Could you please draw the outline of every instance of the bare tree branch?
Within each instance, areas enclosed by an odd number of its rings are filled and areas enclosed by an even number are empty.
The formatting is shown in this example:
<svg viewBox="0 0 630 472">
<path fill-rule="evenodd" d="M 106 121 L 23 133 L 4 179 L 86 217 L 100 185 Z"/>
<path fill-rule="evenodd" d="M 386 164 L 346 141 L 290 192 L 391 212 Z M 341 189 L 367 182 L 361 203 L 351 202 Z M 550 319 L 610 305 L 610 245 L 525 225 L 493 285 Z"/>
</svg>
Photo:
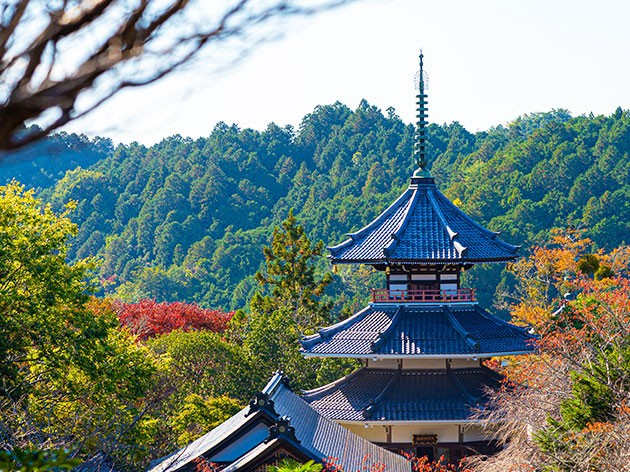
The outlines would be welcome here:
<svg viewBox="0 0 630 472">
<path fill-rule="evenodd" d="M 0 0 L 0 150 L 14 149 L 39 139 L 71 121 L 85 115 L 124 88 L 146 85 L 156 81 L 193 60 L 201 51 L 211 46 L 217 48 L 226 47 L 231 39 L 263 39 L 273 33 L 272 19 L 289 16 L 308 15 L 346 3 L 352 0 L 321 0 L 304 5 L 298 0 L 235 0 L 222 8 L 215 2 L 210 3 L 186 0 L 137 0 L 133 1 L 121 0 Z M 39 127 L 25 129 L 36 120 Z"/>
</svg>

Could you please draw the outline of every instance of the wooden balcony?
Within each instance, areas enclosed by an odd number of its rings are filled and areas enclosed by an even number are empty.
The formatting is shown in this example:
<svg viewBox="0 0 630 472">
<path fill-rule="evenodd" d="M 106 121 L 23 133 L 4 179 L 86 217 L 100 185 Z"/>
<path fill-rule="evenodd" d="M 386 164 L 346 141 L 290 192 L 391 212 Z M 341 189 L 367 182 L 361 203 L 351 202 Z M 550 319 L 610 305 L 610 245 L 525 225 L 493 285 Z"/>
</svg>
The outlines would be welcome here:
<svg viewBox="0 0 630 472">
<path fill-rule="evenodd" d="M 397 302 L 400 303 L 433 303 L 466 302 L 472 302 L 476 301 L 475 294 L 475 289 L 464 288 L 453 290 L 400 290 L 372 289 L 372 302 L 377 303 Z"/>
</svg>

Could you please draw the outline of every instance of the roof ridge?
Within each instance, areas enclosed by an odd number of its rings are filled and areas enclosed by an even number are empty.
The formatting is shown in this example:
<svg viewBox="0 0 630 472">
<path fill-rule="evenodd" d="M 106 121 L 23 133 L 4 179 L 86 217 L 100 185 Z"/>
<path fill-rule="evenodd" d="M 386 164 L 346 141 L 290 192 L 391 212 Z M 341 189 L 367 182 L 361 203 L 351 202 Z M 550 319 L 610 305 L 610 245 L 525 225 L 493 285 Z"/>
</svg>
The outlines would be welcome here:
<svg viewBox="0 0 630 472">
<path fill-rule="evenodd" d="M 310 395 L 314 395 L 322 392 L 331 387 L 337 386 L 347 382 L 351 380 L 351 378 L 356 376 L 362 371 L 366 370 L 366 367 L 362 367 L 334 381 L 323 386 L 308 390 L 302 390 L 299 396 L 302 400 L 304 396 Z"/>
<path fill-rule="evenodd" d="M 371 417 L 378 409 L 380 405 L 379 404 L 392 388 L 394 384 L 400 379 L 401 375 L 401 369 L 396 369 L 395 373 L 388 382 L 380 393 L 375 398 L 371 400 L 370 404 L 362 409 L 362 416 L 367 419 Z"/>
<path fill-rule="evenodd" d="M 347 233 L 348 239 L 337 245 L 333 246 L 329 246 L 326 248 L 330 251 L 332 256 L 336 255 L 340 250 L 347 246 L 352 244 L 355 240 L 361 237 L 366 232 L 372 229 L 380 224 L 382 220 L 389 216 L 410 197 L 407 196 L 412 190 L 411 188 L 407 188 L 396 200 L 372 221 L 367 225 L 355 232 Z"/>
<path fill-rule="evenodd" d="M 398 324 L 404 313 L 403 305 L 399 305 L 394 315 L 391 320 L 389 325 L 383 332 L 379 334 L 376 340 L 372 342 L 370 348 L 372 353 L 376 353 L 376 350 L 384 343 L 386 338 L 391 332 Z"/>
<path fill-rule="evenodd" d="M 438 218 L 445 228 L 445 229 L 448 234 L 451 241 L 458 236 L 458 232 L 451 229 L 443 213 L 439 207 L 438 203 L 434 195 L 434 191 L 438 190 L 435 188 L 427 189 L 427 196 L 430 203 L 432 207 Z"/>
<path fill-rule="evenodd" d="M 303 349 L 317 343 L 317 341 L 322 340 L 337 333 L 347 326 L 362 320 L 366 316 L 368 315 L 370 310 L 376 311 L 370 304 L 358 312 L 346 319 L 327 327 L 319 329 L 317 333 L 306 337 L 300 340 L 299 341 Z"/>
<path fill-rule="evenodd" d="M 513 245 L 508 243 L 497 237 L 501 233 L 499 232 L 493 231 L 486 228 L 477 222 L 460 209 L 436 188 L 435 190 L 442 202 L 446 204 L 450 209 L 455 211 L 459 215 L 463 217 L 468 222 L 485 234 L 490 236 L 492 241 L 496 242 L 498 245 L 502 246 L 513 254 L 517 253 L 521 246 L 519 245 Z"/>
<path fill-rule="evenodd" d="M 465 385 L 461 381 L 458 376 L 454 374 L 449 370 L 447 373 L 448 378 L 451 380 L 460 392 L 467 400 L 471 405 L 471 406 L 475 406 L 479 403 L 479 399 L 471 393 Z"/>
<path fill-rule="evenodd" d="M 515 325 L 504 320 L 503 320 L 487 311 L 478 305 L 476 305 L 475 309 L 480 315 L 499 326 L 508 327 L 516 330 L 529 337 L 531 337 L 531 335 L 526 328 L 521 326 Z"/>
<path fill-rule="evenodd" d="M 273 375 L 261 392 L 261 393 L 269 396 L 273 394 L 277 389 L 279 385 L 283 384 L 288 387 L 284 381 L 288 380 L 283 372 L 278 369 Z"/>
<path fill-rule="evenodd" d="M 464 328 L 455 317 L 453 313 L 448 306 L 444 306 L 443 311 L 447 314 L 447 319 L 453 327 L 458 334 L 463 337 L 464 340 L 475 352 L 479 352 L 480 346 L 479 342 L 473 337 L 471 333 Z"/>
<path fill-rule="evenodd" d="M 385 257 L 388 257 L 393 251 L 400 240 L 399 234 L 404 232 L 413 213 L 418 201 L 420 192 L 415 188 L 411 197 L 411 201 L 408 207 L 403 219 L 396 230 L 391 235 L 392 241 L 388 245 L 383 248 L 383 253 Z M 411 186 L 409 189 L 411 190 Z"/>
</svg>

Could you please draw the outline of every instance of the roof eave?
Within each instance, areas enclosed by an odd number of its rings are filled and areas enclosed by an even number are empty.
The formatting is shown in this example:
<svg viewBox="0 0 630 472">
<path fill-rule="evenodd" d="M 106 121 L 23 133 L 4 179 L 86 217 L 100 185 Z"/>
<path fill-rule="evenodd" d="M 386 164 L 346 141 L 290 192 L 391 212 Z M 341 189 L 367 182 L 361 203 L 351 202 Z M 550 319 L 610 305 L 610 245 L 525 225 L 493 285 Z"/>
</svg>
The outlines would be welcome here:
<svg viewBox="0 0 630 472">
<path fill-rule="evenodd" d="M 323 358 L 327 357 L 336 358 L 349 358 L 374 360 L 383 359 L 467 359 L 499 357 L 521 355 L 529 355 L 535 352 L 535 348 L 530 350 L 492 352 L 484 352 L 469 354 L 451 354 L 447 353 L 435 354 L 377 354 L 337 353 L 333 354 L 323 353 L 314 353 L 300 350 L 300 353 L 305 357 L 313 358 L 318 357 Z"/>
<path fill-rule="evenodd" d="M 449 265 L 475 263 L 489 263 L 512 262 L 518 259 L 518 255 L 498 258 L 472 258 L 450 259 L 398 259 L 394 258 L 380 259 L 347 259 L 339 258 L 329 255 L 328 257 L 332 264 L 348 264 L 385 265 L 399 264 L 422 265 L 438 264 L 439 265 Z"/>
<path fill-rule="evenodd" d="M 480 424 L 493 423 L 493 421 L 482 419 L 456 419 L 454 420 L 410 420 L 406 421 L 400 420 L 390 420 L 392 421 L 384 420 L 334 420 L 341 424 L 365 425 L 372 426 L 395 425 L 403 425 L 407 426 L 412 425 L 421 425 L 444 424 Z"/>
</svg>

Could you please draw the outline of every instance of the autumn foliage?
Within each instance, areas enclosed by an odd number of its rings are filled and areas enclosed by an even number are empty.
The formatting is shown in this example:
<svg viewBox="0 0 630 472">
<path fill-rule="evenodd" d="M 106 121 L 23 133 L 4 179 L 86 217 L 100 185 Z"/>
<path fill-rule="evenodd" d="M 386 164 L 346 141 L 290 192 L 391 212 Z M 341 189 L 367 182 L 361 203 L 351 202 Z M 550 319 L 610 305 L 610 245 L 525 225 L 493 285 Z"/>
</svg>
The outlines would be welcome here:
<svg viewBox="0 0 630 472">
<path fill-rule="evenodd" d="M 226 313 L 216 310 L 202 308 L 195 304 L 189 304 L 181 302 L 161 303 L 148 299 L 133 303 L 127 303 L 119 301 L 112 302 L 121 324 L 129 328 L 133 334 L 144 340 L 151 337 L 168 333 L 174 330 L 192 331 L 197 330 L 206 330 L 214 332 L 222 332 L 226 330 L 234 312 Z"/>
<path fill-rule="evenodd" d="M 530 326 L 538 336 L 537 354 L 513 359 L 503 372 L 509 380 L 505 387 L 494 395 L 487 419 L 499 426 L 499 434 L 506 448 L 494 457 L 473 464 L 475 470 L 489 472 L 510 471 L 626 471 L 630 462 L 630 281 L 628 274 L 630 263 L 630 247 L 620 247 L 608 253 L 595 249 L 590 241 L 582 238 L 577 232 L 557 233 L 547 246 L 533 249 L 530 257 L 515 264 L 513 270 L 520 284 L 518 302 L 512 309 L 513 319 Z"/>
</svg>

